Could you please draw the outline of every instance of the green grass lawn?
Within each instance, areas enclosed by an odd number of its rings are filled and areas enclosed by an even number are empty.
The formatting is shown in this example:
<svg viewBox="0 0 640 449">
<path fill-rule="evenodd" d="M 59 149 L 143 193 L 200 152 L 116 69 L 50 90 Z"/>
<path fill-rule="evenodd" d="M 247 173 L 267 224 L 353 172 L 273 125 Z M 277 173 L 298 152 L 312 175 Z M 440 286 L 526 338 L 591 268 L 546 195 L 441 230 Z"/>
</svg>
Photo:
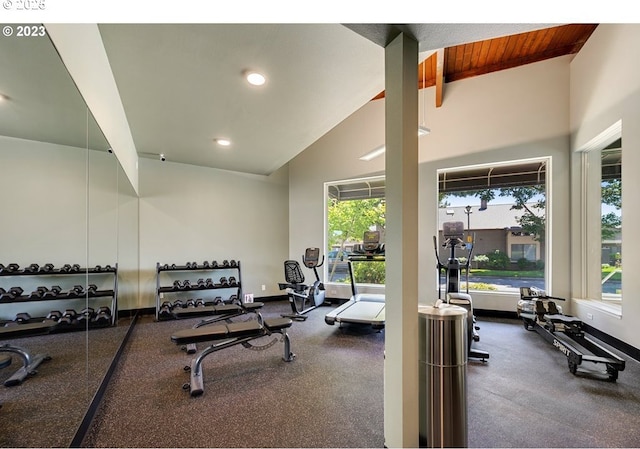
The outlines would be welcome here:
<svg viewBox="0 0 640 449">
<path fill-rule="evenodd" d="M 470 271 L 470 275 L 479 276 L 496 276 L 503 277 L 526 278 L 544 278 L 544 271 L 538 270 L 526 270 L 522 271 L 518 270 L 502 270 L 480 269 L 472 269 Z M 602 280 L 615 269 L 614 267 L 602 267 Z M 621 281 L 621 271 L 614 273 L 610 280 Z"/>
</svg>

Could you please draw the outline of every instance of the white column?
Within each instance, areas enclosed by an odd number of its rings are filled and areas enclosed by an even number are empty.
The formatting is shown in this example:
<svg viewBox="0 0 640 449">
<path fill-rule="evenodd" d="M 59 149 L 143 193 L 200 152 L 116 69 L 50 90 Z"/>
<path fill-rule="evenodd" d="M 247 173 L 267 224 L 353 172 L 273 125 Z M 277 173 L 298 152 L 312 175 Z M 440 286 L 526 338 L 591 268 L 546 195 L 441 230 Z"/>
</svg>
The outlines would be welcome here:
<svg viewBox="0 0 640 449">
<path fill-rule="evenodd" d="M 385 48 L 386 156 L 386 290 L 384 416 L 385 446 L 390 447 L 417 447 L 419 434 L 418 417 L 418 177 L 418 47 L 417 41 L 401 33 Z"/>
</svg>

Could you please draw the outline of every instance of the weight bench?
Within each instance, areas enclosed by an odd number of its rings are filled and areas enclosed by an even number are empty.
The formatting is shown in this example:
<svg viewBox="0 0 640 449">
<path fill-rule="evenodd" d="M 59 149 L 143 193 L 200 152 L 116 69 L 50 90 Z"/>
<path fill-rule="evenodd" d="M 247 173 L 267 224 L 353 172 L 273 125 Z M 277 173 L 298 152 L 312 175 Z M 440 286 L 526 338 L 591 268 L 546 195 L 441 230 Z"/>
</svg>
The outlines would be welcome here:
<svg viewBox="0 0 640 449">
<path fill-rule="evenodd" d="M 264 320 L 258 310 L 264 306 L 264 303 L 260 302 L 255 303 L 231 304 L 223 304 L 206 307 L 213 316 L 203 320 L 193 326 L 194 329 L 207 325 L 213 324 L 249 313 L 254 313 L 258 316 L 258 320 L 261 324 Z M 197 352 L 196 343 L 191 343 L 186 346 L 186 350 L 189 355 Z M 195 310 L 192 308 L 186 308 L 185 310 Z"/>
<path fill-rule="evenodd" d="M 262 346 L 252 346 L 250 341 L 277 333 L 281 334 L 284 342 L 284 353 L 283 360 L 290 363 L 295 357 L 290 348 L 290 339 L 286 331 L 292 324 L 292 320 L 287 318 L 277 318 L 258 321 L 236 322 L 181 330 L 171 336 L 171 340 L 177 345 L 194 344 L 201 342 L 223 340 L 204 349 L 197 357 L 193 359 L 190 366 L 186 366 L 184 370 L 190 370 L 190 383 L 183 386 L 185 389 L 189 388 L 191 396 L 198 396 L 204 393 L 204 383 L 202 369 L 203 358 L 214 352 L 239 344 L 248 349 L 264 349 L 276 343 L 277 338 Z"/>
<path fill-rule="evenodd" d="M 49 355 L 40 354 L 36 355 L 31 355 L 26 349 L 8 344 L 2 344 L 0 347 L 0 353 L 5 352 L 15 353 L 21 357 L 23 361 L 22 367 L 16 371 L 13 375 L 4 382 L 4 386 L 15 386 L 20 384 L 27 377 L 37 373 L 37 369 L 42 362 L 52 359 Z M 13 324 L 8 326 L 0 327 L 0 340 L 12 339 L 27 336 L 47 334 L 53 330 L 57 323 L 52 320 L 44 320 L 46 321 L 23 324 Z M 1 367 L 5 367 L 10 364 L 10 360 L 7 362 L 6 358 L 0 358 L 3 362 Z"/>
</svg>

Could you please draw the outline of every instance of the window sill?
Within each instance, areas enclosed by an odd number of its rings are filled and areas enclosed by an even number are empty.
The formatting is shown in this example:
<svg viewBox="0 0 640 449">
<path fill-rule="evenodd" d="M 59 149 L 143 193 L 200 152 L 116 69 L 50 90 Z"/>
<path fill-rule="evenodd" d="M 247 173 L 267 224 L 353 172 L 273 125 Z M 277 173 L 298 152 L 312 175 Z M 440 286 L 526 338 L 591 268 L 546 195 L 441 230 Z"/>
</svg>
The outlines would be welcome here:
<svg viewBox="0 0 640 449">
<path fill-rule="evenodd" d="M 620 305 L 609 304 L 601 301 L 596 300 L 582 299 L 575 299 L 574 297 L 573 301 L 579 305 L 618 319 L 622 319 L 622 313 Z"/>
</svg>

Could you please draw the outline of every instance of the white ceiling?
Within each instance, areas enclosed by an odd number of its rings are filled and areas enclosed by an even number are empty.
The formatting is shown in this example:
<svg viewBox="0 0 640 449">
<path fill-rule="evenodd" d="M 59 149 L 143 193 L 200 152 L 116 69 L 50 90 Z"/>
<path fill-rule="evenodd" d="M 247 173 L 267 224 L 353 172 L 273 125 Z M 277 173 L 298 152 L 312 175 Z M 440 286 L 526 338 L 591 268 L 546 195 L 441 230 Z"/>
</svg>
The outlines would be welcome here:
<svg viewBox="0 0 640 449">
<path fill-rule="evenodd" d="M 384 24 L 102 24 L 99 29 L 138 153 L 141 157 L 155 157 L 162 152 L 171 161 L 249 173 L 267 175 L 281 167 L 384 89 L 384 46 L 401 31 L 416 37 L 422 56 L 437 48 L 546 27 L 540 24 L 420 24 L 396 26 Z M 77 127 L 82 101 L 65 71 L 48 39 L 5 39 L 0 40 L 0 93 L 9 96 L 11 106 L 0 106 L 0 134 L 79 146 L 87 143 L 70 141 L 71 130 Z M 248 69 L 261 70 L 267 77 L 267 83 L 260 87 L 248 86 L 241 73 Z M 233 142 L 230 148 L 220 148 L 212 140 L 218 137 L 230 138 Z M 104 149 L 105 143 L 95 143 L 96 148 Z"/>
</svg>

